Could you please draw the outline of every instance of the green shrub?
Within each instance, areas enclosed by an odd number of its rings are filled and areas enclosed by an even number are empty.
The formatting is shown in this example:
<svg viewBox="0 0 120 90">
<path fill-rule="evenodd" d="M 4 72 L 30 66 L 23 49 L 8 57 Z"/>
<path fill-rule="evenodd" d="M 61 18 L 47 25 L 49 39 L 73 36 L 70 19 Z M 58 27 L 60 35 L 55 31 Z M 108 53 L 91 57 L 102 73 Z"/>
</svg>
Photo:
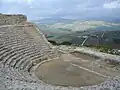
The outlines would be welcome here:
<svg viewBox="0 0 120 90">
<path fill-rule="evenodd" d="M 58 45 L 57 44 L 56 42 L 52 40 L 47 40 L 54 45 Z"/>
<path fill-rule="evenodd" d="M 72 45 L 72 43 L 67 41 L 65 41 L 60 44 L 62 45 Z"/>
</svg>

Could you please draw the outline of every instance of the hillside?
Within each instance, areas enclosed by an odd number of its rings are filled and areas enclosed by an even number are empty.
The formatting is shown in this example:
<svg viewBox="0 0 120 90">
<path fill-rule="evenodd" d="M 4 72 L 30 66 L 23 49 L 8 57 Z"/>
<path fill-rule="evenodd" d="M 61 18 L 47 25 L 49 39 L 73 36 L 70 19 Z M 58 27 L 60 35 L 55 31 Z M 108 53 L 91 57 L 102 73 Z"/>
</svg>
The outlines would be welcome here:
<svg viewBox="0 0 120 90">
<path fill-rule="evenodd" d="M 106 44 L 110 45 L 109 44 L 114 48 L 120 48 L 119 46 L 120 38 L 120 24 L 118 23 L 114 23 L 102 21 L 74 21 L 70 23 L 61 23 L 45 24 L 37 24 L 46 35 L 47 35 L 48 39 L 49 40 L 56 41 L 54 42 L 61 43 L 65 41 L 69 42 L 73 44 L 86 45 L 99 45 Z"/>
<path fill-rule="evenodd" d="M 73 31 L 79 31 L 90 30 L 88 29 L 93 30 L 119 30 L 120 26 L 120 24 L 118 23 L 114 23 L 102 21 L 72 21 L 68 23 L 61 22 L 63 23 L 59 22 L 59 23 L 45 24 L 41 25 L 43 24 L 39 24 L 42 28 L 46 28 L 55 29 L 53 28 L 58 29 L 67 29 Z"/>
</svg>

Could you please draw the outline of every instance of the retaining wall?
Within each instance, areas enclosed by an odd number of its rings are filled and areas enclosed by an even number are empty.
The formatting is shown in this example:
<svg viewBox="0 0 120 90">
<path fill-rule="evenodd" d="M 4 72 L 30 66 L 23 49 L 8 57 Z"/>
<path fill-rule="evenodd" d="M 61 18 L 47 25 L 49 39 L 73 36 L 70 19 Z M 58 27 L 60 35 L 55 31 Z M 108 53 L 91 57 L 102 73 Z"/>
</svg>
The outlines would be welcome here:
<svg viewBox="0 0 120 90">
<path fill-rule="evenodd" d="M 26 21 L 27 21 L 27 17 L 25 15 L 19 14 L 15 14 L 11 15 L 7 14 L 0 14 L 0 25 L 11 25 L 23 23 Z"/>
</svg>

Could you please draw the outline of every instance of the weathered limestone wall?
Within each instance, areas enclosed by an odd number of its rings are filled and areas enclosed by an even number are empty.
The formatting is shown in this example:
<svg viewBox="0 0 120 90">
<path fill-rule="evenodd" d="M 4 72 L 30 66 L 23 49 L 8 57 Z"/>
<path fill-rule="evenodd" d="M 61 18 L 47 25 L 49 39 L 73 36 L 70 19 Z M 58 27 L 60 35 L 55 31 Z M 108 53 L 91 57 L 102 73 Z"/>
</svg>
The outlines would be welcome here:
<svg viewBox="0 0 120 90">
<path fill-rule="evenodd" d="M 26 16 L 21 14 L 18 14 L 14 15 L 16 14 L 11 15 L 7 14 L 0 14 L 0 25 L 10 25 L 19 24 L 24 22 L 27 21 L 27 17 Z"/>
</svg>

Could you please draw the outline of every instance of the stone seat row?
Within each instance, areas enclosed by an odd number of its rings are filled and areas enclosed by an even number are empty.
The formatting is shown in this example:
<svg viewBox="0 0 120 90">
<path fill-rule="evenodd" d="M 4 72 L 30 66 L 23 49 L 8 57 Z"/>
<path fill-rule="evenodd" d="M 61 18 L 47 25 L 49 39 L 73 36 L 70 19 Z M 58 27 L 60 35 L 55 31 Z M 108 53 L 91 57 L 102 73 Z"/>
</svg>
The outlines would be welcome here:
<svg viewBox="0 0 120 90">
<path fill-rule="evenodd" d="M 2 34 L 0 34 L 0 86 L 3 85 L 0 88 L 0 90 L 107 90 L 114 90 L 114 89 L 115 88 L 119 88 L 117 89 L 119 90 L 120 86 L 120 77 L 118 80 L 118 78 L 111 80 L 109 80 L 101 84 L 97 85 L 90 86 L 83 88 L 63 87 L 44 84 L 44 83 L 37 79 L 37 77 L 33 77 L 31 74 L 34 72 L 32 70 L 34 66 L 35 66 L 42 61 L 57 57 L 58 57 L 58 53 L 55 48 L 55 50 L 50 48 L 48 44 L 42 35 L 40 33 L 40 37 L 39 40 L 35 40 L 33 36 L 32 38 L 31 35 L 26 30 L 24 27 L 19 27 L 15 26 L 17 27 L 4 28 L 5 30 L 5 31 L 0 28 L 0 32 L 5 32 Z M 5 82 L 2 82 L 3 81 Z"/>
</svg>

